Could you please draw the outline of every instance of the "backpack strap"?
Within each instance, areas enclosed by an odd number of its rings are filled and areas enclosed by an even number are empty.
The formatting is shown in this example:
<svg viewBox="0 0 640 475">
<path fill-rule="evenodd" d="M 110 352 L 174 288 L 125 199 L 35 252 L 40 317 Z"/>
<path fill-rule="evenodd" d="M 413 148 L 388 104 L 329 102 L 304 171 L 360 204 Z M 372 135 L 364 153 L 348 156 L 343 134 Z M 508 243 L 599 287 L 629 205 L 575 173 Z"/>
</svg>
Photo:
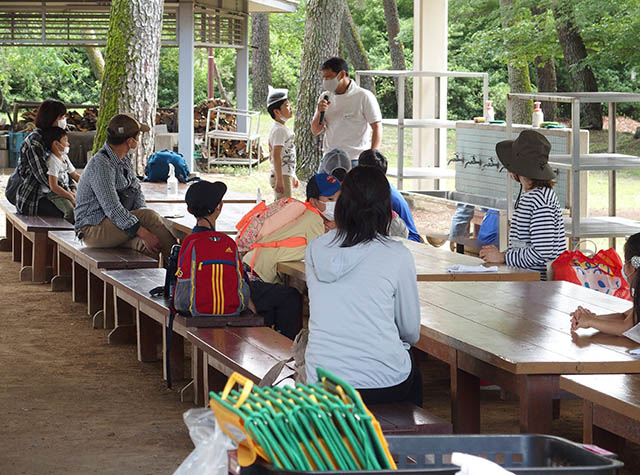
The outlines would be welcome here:
<svg viewBox="0 0 640 475">
<path fill-rule="evenodd" d="M 267 209 L 267 204 L 263 201 L 259 203 L 240 219 L 236 225 L 236 229 L 238 230 L 238 238 L 242 236 L 246 228 L 250 223 L 254 216 L 263 211 Z"/>
<path fill-rule="evenodd" d="M 307 201 L 305 201 L 304 204 L 307 210 L 308 210 L 316 214 L 322 218 L 323 217 L 319 210 L 317 209 Z"/>
<path fill-rule="evenodd" d="M 250 267 L 252 274 L 254 271 L 254 264 L 259 252 L 261 248 L 279 248 L 277 247 L 295 248 L 299 247 L 306 246 L 307 242 L 306 238 L 302 237 L 290 237 L 282 240 L 263 243 L 255 243 L 252 245 L 250 250 L 256 250 L 252 258 Z"/>
</svg>

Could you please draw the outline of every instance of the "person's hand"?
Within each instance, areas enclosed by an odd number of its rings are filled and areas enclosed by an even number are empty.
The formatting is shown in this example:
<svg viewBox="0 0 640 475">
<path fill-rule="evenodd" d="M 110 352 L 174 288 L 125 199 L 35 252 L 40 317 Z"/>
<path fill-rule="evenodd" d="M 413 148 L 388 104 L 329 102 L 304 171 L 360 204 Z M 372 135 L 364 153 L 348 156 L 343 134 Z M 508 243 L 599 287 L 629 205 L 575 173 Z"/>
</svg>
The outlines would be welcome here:
<svg viewBox="0 0 640 475">
<path fill-rule="evenodd" d="M 496 247 L 492 245 L 493 246 L 483 246 L 480 251 L 479 256 L 487 263 L 494 263 L 501 264 L 505 262 L 505 254 L 500 252 Z"/>
<path fill-rule="evenodd" d="M 70 200 L 74 208 L 76 207 L 76 200 L 74 195 L 74 198 Z"/>
<path fill-rule="evenodd" d="M 324 97 L 318 102 L 318 106 L 317 107 L 319 112 L 326 112 L 326 109 L 327 111 L 329 105 L 331 102 L 324 99 Z"/>
<path fill-rule="evenodd" d="M 580 328 L 587 328 L 591 327 L 591 322 L 596 316 L 593 312 L 580 306 L 574 311 L 570 314 L 571 318 L 571 330 L 572 332 Z"/>
<path fill-rule="evenodd" d="M 335 221 L 325 221 L 325 232 L 329 231 L 330 230 L 336 229 L 337 225 L 336 225 Z"/>
<path fill-rule="evenodd" d="M 284 185 L 282 180 L 278 180 L 278 179 L 276 180 L 275 191 L 278 193 L 283 193 L 284 191 Z"/>
<path fill-rule="evenodd" d="M 298 188 L 299 184 L 299 182 L 297 178 L 298 177 L 292 177 L 292 183 L 294 188 Z"/>
<path fill-rule="evenodd" d="M 161 251 L 161 243 L 159 239 L 156 235 L 144 228 L 140 227 L 137 234 L 141 238 L 146 249 L 150 252 L 156 254 Z"/>
</svg>

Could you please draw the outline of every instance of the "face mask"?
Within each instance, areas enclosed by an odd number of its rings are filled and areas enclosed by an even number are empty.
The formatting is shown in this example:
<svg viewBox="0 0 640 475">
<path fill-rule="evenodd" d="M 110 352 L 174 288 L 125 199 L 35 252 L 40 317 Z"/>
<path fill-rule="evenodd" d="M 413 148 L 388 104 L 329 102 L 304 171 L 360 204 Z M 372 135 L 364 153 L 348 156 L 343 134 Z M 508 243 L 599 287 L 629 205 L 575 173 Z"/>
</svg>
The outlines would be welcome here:
<svg viewBox="0 0 640 475">
<path fill-rule="evenodd" d="M 334 221 L 334 215 L 336 202 L 334 201 L 327 201 L 329 202 L 324 202 L 325 208 L 325 210 L 320 213 L 329 221 Z"/>
<path fill-rule="evenodd" d="M 63 152 L 64 154 L 68 154 L 70 150 L 70 147 L 69 146 L 65 146 Z"/>
<path fill-rule="evenodd" d="M 323 88 L 328 91 L 334 94 L 339 84 L 339 80 L 337 76 L 332 79 L 323 79 L 322 82 Z"/>
<path fill-rule="evenodd" d="M 625 270 L 625 266 L 623 265 L 621 272 L 623 277 L 627 283 L 631 284 L 630 279 L 630 277 L 636 272 L 635 268 L 631 275 L 627 275 Z"/>
<path fill-rule="evenodd" d="M 63 129 L 64 129 L 67 127 L 67 123 L 66 118 L 63 118 L 57 121 L 57 126 Z"/>
</svg>

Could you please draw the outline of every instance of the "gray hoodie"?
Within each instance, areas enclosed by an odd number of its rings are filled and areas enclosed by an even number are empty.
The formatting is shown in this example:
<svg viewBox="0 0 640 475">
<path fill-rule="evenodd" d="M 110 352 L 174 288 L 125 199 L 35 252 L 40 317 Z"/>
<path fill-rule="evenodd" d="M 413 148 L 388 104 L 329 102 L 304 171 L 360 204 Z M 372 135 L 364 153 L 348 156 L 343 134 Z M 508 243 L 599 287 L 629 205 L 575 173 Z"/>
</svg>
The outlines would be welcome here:
<svg viewBox="0 0 640 475">
<path fill-rule="evenodd" d="M 420 333 L 420 309 L 417 289 L 415 265 L 411 253 L 401 242 L 385 238 L 343 249 L 335 240 L 336 230 L 314 239 L 306 249 L 306 276 L 310 303 L 309 338 L 305 357 L 307 380 L 311 383 L 316 381 L 316 367 L 320 366 L 360 389 L 392 387 L 408 379 L 411 363 L 407 349 L 418 341 Z"/>
</svg>

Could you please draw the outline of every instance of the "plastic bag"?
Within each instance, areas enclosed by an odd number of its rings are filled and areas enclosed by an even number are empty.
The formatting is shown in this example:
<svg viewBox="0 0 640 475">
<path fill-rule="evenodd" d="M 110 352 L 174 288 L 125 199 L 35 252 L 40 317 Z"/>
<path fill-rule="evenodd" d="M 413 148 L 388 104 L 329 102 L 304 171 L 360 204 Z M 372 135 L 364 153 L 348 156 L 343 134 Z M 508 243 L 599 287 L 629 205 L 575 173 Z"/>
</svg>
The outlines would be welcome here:
<svg viewBox="0 0 640 475">
<path fill-rule="evenodd" d="M 228 451 L 237 449 L 237 444 L 221 430 L 214 414 L 210 408 L 194 408 L 185 412 L 183 418 L 189 430 L 189 434 L 194 444 L 195 448 L 176 470 L 173 475 L 228 475 Z"/>
<path fill-rule="evenodd" d="M 631 300 L 629 285 L 623 277 L 621 272 L 623 265 L 621 258 L 614 249 L 599 250 L 593 257 L 586 256 L 580 251 L 565 251 L 554 260 L 552 264 L 556 280 L 562 280 L 574 283 L 594 290 L 621 298 Z"/>
<path fill-rule="evenodd" d="M 505 469 L 499 465 L 489 460 L 476 456 L 457 452 L 453 452 L 451 456 L 451 463 L 460 466 L 460 470 L 455 475 L 514 475 L 513 473 Z"/>
</svg>

